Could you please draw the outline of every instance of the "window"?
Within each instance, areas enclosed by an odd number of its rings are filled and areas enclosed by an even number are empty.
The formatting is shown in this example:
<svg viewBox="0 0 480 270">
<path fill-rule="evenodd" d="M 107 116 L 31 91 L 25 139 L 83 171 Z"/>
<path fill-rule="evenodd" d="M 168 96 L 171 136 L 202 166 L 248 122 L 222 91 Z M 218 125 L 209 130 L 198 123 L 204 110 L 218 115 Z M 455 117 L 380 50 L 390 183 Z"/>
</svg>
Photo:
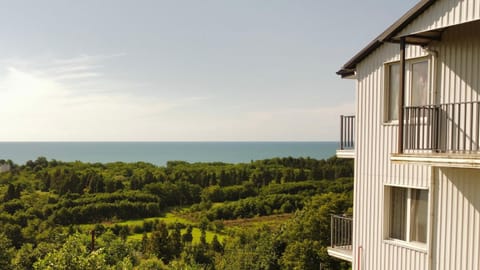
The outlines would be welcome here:
<svg viewBox="0 0 480 270">
<path fill-rule="evenodd" d="M 405 81 L 406 79 L 405 88 L 405 101 L 407 106 L 414 106 L 427 105 L 430 97 L 429 74 L 429 60 L 425 58 L 421 58 L 417 59 L 406 60 Z M 398 120 L 398 110 L 400 78 L 400 62 L 385 64 L 385 82 L 386 80 L 385 89 L 385 122 L 390 122 Z"/>
<path fill-rule="evenodd" d="M 386 97 L 387 95 L 387 121 L 398 120 L 398 96 L 399 92 L 400 74 L 400 67 L 399 63 L 395 63 L 387 66 L 388 71 L 387 72 L 388 76 L 387 91 Z"/>
<path fill-rule="evenodd" d="M 394 239 L 412 243 L 426 244 L 427 240 L 428 210 L 428 190 L 398 187 L 386 187 L 386 198 L 387 200 L 386 215 L 387 232 L 386 237 L 389 239 Z"/>
<path fill-rule="evenodd" d="M 411 98 L 410 105 L 415 106 L 426 105 L 428 101 L 428 61 L 424 60 L 424 61 L 412 63 L 410 67 L 411 71 Z"/>
</svg>

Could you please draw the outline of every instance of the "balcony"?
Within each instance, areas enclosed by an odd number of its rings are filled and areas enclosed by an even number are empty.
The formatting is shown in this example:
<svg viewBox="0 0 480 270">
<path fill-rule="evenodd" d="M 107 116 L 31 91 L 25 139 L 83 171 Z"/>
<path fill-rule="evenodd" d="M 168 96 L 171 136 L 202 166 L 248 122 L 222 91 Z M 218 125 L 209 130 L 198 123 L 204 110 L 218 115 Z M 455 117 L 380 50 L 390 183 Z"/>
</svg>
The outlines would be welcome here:
<svg viewBox="0 0 480 270">
<path fill-rule="evenodd" d="M 327 250 L 328 254 L 333 257 L 347 261 L 352 262 L 352 233 L 353 219 L 349 217 L 336 215 L 331 215 L 331 246 Z"/>
<path fill-rule="evenodd" d="M 392 161 L 422 163 L 438 166 L 447 167 L 465 167 L 480 168 L 480 101 L 468 102 L 448 103 L 436 105 L 412 106 L 404 107 L 403 136 L 402 144 L 403 146 L 403 153 L 391 155 Z"/>
<path fill-rule="evenodd" d="M 339 158 L 354 158 L 355 156 L 354 140 L 355 136 L 355 116 L 348 116 L 340 115 L 340 148 L 336 152 L 336 156 Z"/>
</svg>

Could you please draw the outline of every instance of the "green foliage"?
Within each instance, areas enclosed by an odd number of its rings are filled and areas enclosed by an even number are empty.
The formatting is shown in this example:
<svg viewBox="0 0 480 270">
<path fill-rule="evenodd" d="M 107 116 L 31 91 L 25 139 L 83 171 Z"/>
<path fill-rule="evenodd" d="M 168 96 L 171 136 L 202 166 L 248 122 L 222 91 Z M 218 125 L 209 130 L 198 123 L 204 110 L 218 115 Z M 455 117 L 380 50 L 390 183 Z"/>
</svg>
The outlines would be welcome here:
<svg viewBox="0 0 480 270">
<path fill-rule="evenodd" d="M 291 212 L 302 207 L 304 202 L 304 197 L 300 195 L 282 194 L 274 194 L 265 196 L 247 198 L 232 202 L 225 203 L 220 205 L 214 206 L 207 212 L 207 216 L 210 220 L 223 219 L 249 218 L 251 217 L 269 215 L 274 213 L 282 213 Z"/>
<path fill-rule="evenodd" d="M 24 165 L 17 165 L 8 160 L 11 170 L 0 175 L 0 269 L 236 269 L 318 269 L 319 263 L 326 268 L 343 269 L 345 265 L 328 257 L 326 251 L 330 238 L 330 213 L 351 213 L 353 164 L 351 160 L 336 159 L 318 160 L 307 158 L 275 158 L 251 162 L 246 164 L 169 162 L 163 167 L 142 162 L 132 163 L 94 163 L 50 161 L 41 157 Z M 261 227 L 258 217 L 281 213 L 295 213 L 290 220 L 276 227 Z M 259 222 L 251 229 L 240 226 L 232 228 L 229 222 L 241 223 L 246 220 L 232 221 L 232 219 L 254 217 L 249 221 Z M 91 252 L 89 231 L 96 231 L 95 250 Z M 282 215 L 286 219 L 291 215 Z"/>
<path fill-rule="evenodd" d="M 140 270 L 168 270 L 168 268 L 160 259 L 153 257 L 142 261 L 138 267 L 137 269 Z"/>
<path fill-rule="evenodd" d="M 33 245 L 29 243 L 25 243 L 19 250 L 18 249 L 12 261 L 15 270 L 32 269 L 33 265 L 37 258 L 35 256 L 34 252 Z"/>
<path fill-rule="evenodd" d="M 88 240 L 80 235 L 76 234 L 69 237 L 63 246 L 58 250 L 48 253 L 45 257 L 34 264 L 34 269 L 63 270 L 72 270 L 95 269 L 103 269 L 107 268 L 105 257 L 102 250 L 100 250 L 89 253 L 87 251 L 85 243 Z"/>
<path fill-rule="evenodd" d="M 11 201 L 9 200 L 15 199 L 20 197 L 20 189 L 19 187 L 15 187 L 13 184 L 9 183 L 7 187 L 7 190 L 5 194 L 4 193 L 3 201 L 6 202 Z"/>
<path fill-rule="evenodd" d="M 134 256 L 134 247 L 130 244 L 118 237 L 109 230 L 108 230 L 98 238 L 98 246 L 102 249 L 102 253 L 105 254 L 105 260 L 108 265 L 114 265 L 118 262 L 122 261 L 125 258 L 129 258 Z"/>
<path fill-rule="evenodd" d="M 185 243 L 191 243 L 193 239 L 192 232 L 192 227 L 190 224 L 187 228 L 186 232 L 182 235 L 182 241 Z"/>
<path fill-rule="evenodd" d="M 12 269 L 11 261 L 12 259 L 14 250 L 13 250 L 10 239 L 3 233 L 0 233 L 0 269 L 4 269 L 7 270 Z"/>
<path fill-rule="evenodd" d="M 152 254 L 161 259 L 166 264 L 176 256 L 178 256 L 180 252 L 175 249 L 180 241 L 176 236 L 170 236 L 168 231 L 167 226 L 164 222 L 159 222 L 155 229 L 150 236 L 147 247 L 148 252 Z"/>
<path fill-rule="evenodd" d="M 280 261 L 280 264 L 284 270 L 285 269 L 297 270 L 318 269 L 321 262 L 319 253 L 321 246 L 318 241 L 308 240 L 310 239 L 306 239 L 302 241 L 296 241 L 289 245 L 287 247 Z"/>
<path fill-rule="evenodd" d="M 254 186 L 251 182 L 245 182 L 244 184 L 224 187 L 217 185 L 207 187 L 203 189 L 201 196 L 204 201 L 218 202 L 231 201 L 235 201 L 244 198 L 255 196 L 258 194 Z"/>
</svg>

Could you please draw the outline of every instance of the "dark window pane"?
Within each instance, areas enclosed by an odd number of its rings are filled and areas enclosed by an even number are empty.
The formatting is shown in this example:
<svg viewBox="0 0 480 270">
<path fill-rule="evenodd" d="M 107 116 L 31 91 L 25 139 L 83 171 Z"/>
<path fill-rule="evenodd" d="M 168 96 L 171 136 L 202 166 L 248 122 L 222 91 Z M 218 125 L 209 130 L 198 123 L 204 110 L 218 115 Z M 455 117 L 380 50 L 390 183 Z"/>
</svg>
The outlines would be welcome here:
<svg viewBox="0 0 480 270">
<path fill-rule="evenodd" d="M 390 237 L 401 240 L 406 240 L 406 221 L 407 213 L 406 215 L 407 207 L 407 188 L 391 187 L 390 196 Z"/>
<path fill-rule="evenodd" d="M 411 193 L 410 220 L 410 241 L 426 243 L 427 239 L 427 233 L 428 211 L 428 191 L 426 190 L 412 189 Z"/>
</svg>

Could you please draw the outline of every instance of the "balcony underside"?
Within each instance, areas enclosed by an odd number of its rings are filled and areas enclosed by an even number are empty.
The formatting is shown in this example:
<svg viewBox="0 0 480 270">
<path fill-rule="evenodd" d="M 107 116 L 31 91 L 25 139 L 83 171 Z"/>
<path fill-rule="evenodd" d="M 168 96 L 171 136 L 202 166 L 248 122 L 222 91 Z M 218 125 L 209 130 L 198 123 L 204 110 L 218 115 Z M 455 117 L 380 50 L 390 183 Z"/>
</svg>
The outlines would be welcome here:
<svg viewBox="0 0 480 270">
<path fill-rule="evenodd" d="M 327 251 L 329 255 L 330 256 L 343 260 L 350 262 L 352 262 L 352 256 L 353 258 L 351 246 L 347 246 L 349 247 L 328 247 Z"/>
<path fill-rule="evenodd" d="M 476 168 L 480 169 L 480 153 L 447 153 L 425 152 L 420 153 L 414 153 L 392 154 L 391 157 L 391 161 L 395 163 L 406 163 L 423 164 L 440 167 L 446 167 L 469 168 Z"/>
<path fill-rule="evenodd" d="M 355 150 L 353 149 L 345 149 L 343 150 L 337 150 L 336 153 L 337 158 L 346 158 L 351 159 L 355 158 Z"/>
</svg>

